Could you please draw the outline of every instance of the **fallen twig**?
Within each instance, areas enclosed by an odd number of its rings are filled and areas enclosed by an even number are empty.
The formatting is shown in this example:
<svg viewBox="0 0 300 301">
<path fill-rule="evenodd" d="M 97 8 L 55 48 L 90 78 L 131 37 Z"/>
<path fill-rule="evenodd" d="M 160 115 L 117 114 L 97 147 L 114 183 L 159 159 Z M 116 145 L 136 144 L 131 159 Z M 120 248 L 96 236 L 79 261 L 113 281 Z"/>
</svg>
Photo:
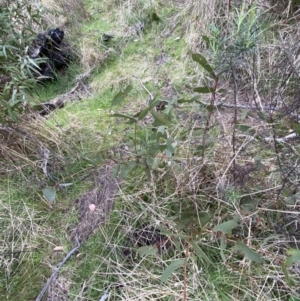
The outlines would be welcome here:
<svg viewBox="0 0 300 301">
<path fill-rule="evenodd" d="M 151 102 L 154 98 L 152 94 L 145 86 L 142 82 L 140 78 L 135 75 L 132 76 L 135 77 L 137 80 L 138 78 L 138 80 L 145 91 L 149 94 L 150 98 L 150 100 Z"/>
<path fill-rule="evenodd" d="M 282 110 L 271 107 L 262 107 L 262 108 L 254 106 L 239 105 L 224 103 L 218 102 L 220 103 L 216 103 L 212 106 L 222 108 L 222 107 L 227 108 L 234 108 L 254 110 L 271 111 L 276 111 L 280 112 Z M 207 106 L 211 106 L 211 104 L 203 101 L 197 101 L 197 102 Z"/>
<path fill-rule="evenodd" d="M 36 301 L 41 301 L 45 293 L 49 288 L 52 282 L 56 279 L 61 268 L 71 256 L 72 255 L 79 249 L 80 245 L 77 236 L 75 237 L 77 244 L 77 246 L 72 249 L 65 257 L 62 261 L 62 262 L 58 264 L 51 276 L 46 283 L 40 293 L 36 299 Z"/>
<path fill-rule="evenodd" d="M 275 138 L 275 141 L 282 143 L 286 142 L 286 140 L 292 139 L 300 136 L 298 134 L 294 132 L 295 133 L 292 133 L 288 135 L 281 138 Z M 274 141 L 274 138 L 272 137 L 270 138 L 265 138 L 265 141 L 270 142 L 270 141 Z"/>
</svg>

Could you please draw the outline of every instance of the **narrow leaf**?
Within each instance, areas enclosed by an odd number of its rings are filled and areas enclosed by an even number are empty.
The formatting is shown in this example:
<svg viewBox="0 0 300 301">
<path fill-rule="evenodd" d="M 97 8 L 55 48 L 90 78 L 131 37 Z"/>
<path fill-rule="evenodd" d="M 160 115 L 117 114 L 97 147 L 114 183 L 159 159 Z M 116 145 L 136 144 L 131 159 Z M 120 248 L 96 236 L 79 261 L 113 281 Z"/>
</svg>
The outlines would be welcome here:
<svg viewBox="0 0 300 301">
<path fill-rule="evenodd" d="M 138 120 L 142 120 L 146 115 L 147 117 L 147 115 L 152 108 L 151 107 L 147 107 L 147 108 L 139 112 L 136 117 L 138 117 Z"/>
<path fill-rule="evenodd" d="M 215 232 L 221 232 L 225 234 L 231 234 L 232 230 L 236 227 L 237 227 L 239 218 L 237 217 L 234 218 L 234 219 L 224 222 L 214 227 L 213 230 Z"/>
<path fill-rule="evenodd" d="M 167 119 L 163 117 L 163 116 L 158 113 L 154 111 L 151 111 L 151 113 L 155 120 L 159 123 L 163 125 L 167 125 L 165 126 L 171 125 L 171 122 Z"/>
<path fill-rule="evenodd" d="M 126 162 L 126 164 L 125 164 L 121 167 L 120 178 L 122 179 L 126 178 L 129 173 L 136 167 L 136 161 L 128 161 L 130 162 Z"/>
<path fill-rule="evenodd" d="M 193 241 L 192 240 L 191 245 L 195 251 L 196 253 L 199 257 L 200 258 L 204 260 L 207 264 L 212 265 L 213 265 L 212 261 L 211 261 L 201 248 L 196 244 L 197 243 Z"/>
<path fill-rule="evenodd" d="M 289 257 L 287 258 L 286 262 L 286 266 L 289 267 L 293 264 L 297 262 L 300 262 L 300 250 L 294 249 L 290 249 L 285 252 L 291 257 Z"/>
<path fill-rule="evenodd" d="M 200 55 L 202 54 L 193 53 L 192 55 L 192 59 L 197 62 L 207 71 L 214 77 L 216 77 L 213 69 L 209 64 L 204 56 Z"/>
<path fill-rule="evenodd" d="M 162 160 L 160 157 L 155 157 L 155 160 L 154 158 L 153 163 L 151 167 L 152 170 L 156 170 L 159 166 L 161 164 Z"/>
<path fill-rule="evenodd" d="M 204 35 L 203 34 L 202 38 L 206 43 L 207 47 L 211 46 L 210 45 L 210 41 L 208 37 Z"/>
<path fill-rule="evenodd" d="M 191 103 L 196 101 L 197 103 L 197 99 L 198 100 L 200 96 L 194 96 L 194 97 L 190 99 L 186 99 L 182 98 L 177 100 L 178 103 Z"/>
<path fill-rule="evenodd" d="M 115 95 L 111 103 L 111 107 L 114 106 L 118 105 L 119 104 L 124 101 L 126 97 L 127 97 L 129 93 L 132 89 L 132 85 L 128 85 L 124 91 L 121 91 Z"/>
<path fill-rule="evenodd" d="M 173 272 L 177 269 L 183 266 L 185 262 L 185 259 L 179 259 L 174 261 L 166 268 L 161 277 L 161 281 L 162 283 L 166 283 L 170 277 Z"/>
<path fill-rule="evenodd" d="M 135 123 L 137 122 L 136 118 L 133 117 L 129 115 L 119 113 L 115 113 L 108 116 L 113 117 L 119 117 L 123 118 L 128 119 L 133 122 Z"/>
<path fill-rule="evenodd" d="M 111 178 L 114 179 L 116 178 L 118 174 L 120 169 L 120 165 L 118 164 L 117 164 L 114 169 L 112 173 Z"/>
<path fill-rule="evenodd" d="M 215 89 L 211 87 L 203 86 L 205 87 L 197 87 L 193 89 L 194 92 L 203 93 L 214 93 L 215 91 Z"/>
<path fill-rule="evenodd" d="M 236 124 L 236 126 L 235 126 L 237 130 L 241 130 L 239 131 L 246 133 L 254 134 L 257 132 L 251 127 L 253 126 L 250 126 L 242 124 Z"/>
<path fill-rule="evenodd" d="M 293 124 L 293 128 L 297 134 L 300 134 L 300 124 L 294 123 Z"/>
<path fill-rule="evenodd" d="M 141 257 L 151 255 L 155 255 L 157 252 L 157 248 L 153 246 L 143 246 L 138 249 L 138 252 Z"/>
<path fill-rule="evenodd" d="M 199 222 L 200 222 L 200 226 L 203 227 L 211 220 L 213 216 L 210 212 L 205 212 L 206 211 L 202 212 L 198 212 Z"/>
<path fill-rule="evenodd" d="M 287 262 L 282 262 L 281 265 L 283 272 L 285 276 L 285 279 L 288 285 L 289 286 L 293 286 L 295 284 L 293 280 L 290 276 L 286 263 Z"/>
<path fill-rule="evenodd" d="M 227 242 L 226 244 L 225 238 L 223 235 L 220 240 L 220 254 L 224 262 L 226 261 L 226 258 L 224 254 L 224 250 L 226 249 Z"/>
<path fill-rule="evenodd" d="M 260 255 L 251 249 L 246 245 L 242 242 L 241 241 L 237 241 L 235 245 L 236 250 L 238 250 L 242 252 L 245 256 L 248 259 L 257 263 L 262 263 L 263 261 L 263 260 Z"/>
</svg>

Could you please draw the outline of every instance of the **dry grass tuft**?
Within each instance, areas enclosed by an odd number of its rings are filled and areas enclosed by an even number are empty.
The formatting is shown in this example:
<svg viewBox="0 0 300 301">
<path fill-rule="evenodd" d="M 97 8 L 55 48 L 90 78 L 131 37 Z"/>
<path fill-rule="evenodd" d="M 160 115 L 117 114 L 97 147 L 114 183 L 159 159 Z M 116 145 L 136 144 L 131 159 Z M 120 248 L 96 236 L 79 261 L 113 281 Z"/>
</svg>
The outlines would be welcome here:
<svg viewBox="0 0 300 301">
<path fill-rule="evenodd" d="M 215 20 L 215 17 L 219 15 L 221 12 L 226 10 L 226 6 L 229 2 L 224 0 L 220 1 L 208 1 L 210 0 L 203 1 L 189 0 L 185 2 L 182 10 L 177 17 L 184 21 L 183 27 L 185 30 L 185 38 L 192 51 L 199 50 L 202 44 L 202 35 L 208 35 L 209 32 L 209 28 Z"/>
<path fill-rule="evenodd" d="M 10 174 L 24 169 L 32 168 L 37 171 L 43 172 L 41 167 L 45 159 L 43 156 L 43 150 L 48 150 L 51 158 L 59 165 L 63 164 L 63 153 L 68 147 L 63 141 L 61 135 L 62 133 L 57 129 L 51 129 L 45 124 L 44 119 L 40 118 L 37 115 L 37 118 L 28 120 L 26 118 L 16 125 L 9 127 L 1 126 L 0 130 L 1 140 L 0 150 L 1 162 L 1 166 L 0 173 L 5 174 Z"/>
<path fill-rule="evenodd" d="M 81 56 L 80 62 L 84 69 L 89 69 L 92 67 L 96 66 L 100 67 L 100 68 L 105 66 L 110 57 L 116 53 L 114 49 L 110 48 L 104 51 L 99 49 L 96 48 L 98 48 L 96 44 L 90 40 L 84 38 L 80 46 L 80 50 Z"/>
<path fill-rule="evenodd" d="M 55 26 L 65 30 L 68 28 L 72 29 L 73 32 L 79 30 L 81 22 L 89 17 L 89 16 L 85 8 L 82 0 L 70 0 L 72 1 L 64 0 L 60 0 L 56 1 L 52 0 L 42 0 L 41 3 L 42 9 L 46 11 L 43 14 L 43 21 L 50 27 Z"/>
</svg>

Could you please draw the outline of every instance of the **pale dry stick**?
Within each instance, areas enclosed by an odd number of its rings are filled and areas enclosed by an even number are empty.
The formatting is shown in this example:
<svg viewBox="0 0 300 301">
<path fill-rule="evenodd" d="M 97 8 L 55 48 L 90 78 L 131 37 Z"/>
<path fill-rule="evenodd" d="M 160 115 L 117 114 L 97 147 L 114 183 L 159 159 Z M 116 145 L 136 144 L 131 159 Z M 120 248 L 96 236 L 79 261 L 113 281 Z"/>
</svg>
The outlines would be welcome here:
<svg viewBox="0 0 300 301">
<path fill-rule="evenodd" d="M 255 110 L 259 110 L 261 109 L 255 106 L 239 105 L 238 105 L 226 103 L 220 102 L 213 104 L 213 107 L 228 108 L 237 108 L 242 109 Z M 281 110 L 274 107 L 266 106 L 267 107 L 262 107 L 262 110 L 265 111 L 273 111 L 280 112 Z M 206 106 L 210 106 L 210 104 L 204 101 L 195 101 L 198 103 L 202 104 Z"/>
<path fill-rule="evenodd" d="M 280 143 L 286 143 L 286 140 L 292 139 L 300 136 L 296 133 L 292 133 L 288 135 L 281 138 L 276 138 L 275 141 L 276 141 Z M 274 140 L 274 139 L 275 138 L 271 137 L 272 138 L 268 137 L 263 139 L 268 142 L 273 142 Z"/>
<path fill-rule="evenodd" d="M 233 207 L 233 205 L 228 202 L 225 201 L 221 199 L 208 194 L 203 191 L 200 192 L 202 193 L 208 197 L 214 199 L 216 201 L 226 204 L 228 206 Z"/>
<path fill-rule="evenodd" d="M 49 288 L 52 282 L 52 281 L 56 279 L 61 268 L 71 256 L 72 255 L 80 248 L 80 244 L 76 235 L 75 238 L 75 239 L 77 243 L 77 246 L 73 248 L 57 266 L 51 276 L 46 283 L 40 293 L 36 299 L 36 301 L 41 301 L 44 295 Z"/>
<path fill-rule="evenodd" d="M 107 289 L 100 299 L 99 301 L 105 301 L 109 296 L 109 289 Z"/>
<path fill-rule="evenodd" d="M 273 209 L 263 208 L 259 208 L 259 211 L 263 211 L 278 212 L 287 214 L 291 214 L 300 215 L 300 211 L 289 211 L 281 210 Z"/>
<path fill-rule="evenodd" d="M 254 100 L 256 104 L 257 108 L 259 104 L 259 106 L 261 111 L 263 112 L 264 110 L 264 108 L 262 104 L 260 95 L 259 94 L 257 86 L 257 82 L 256 78 L 254 74 L 254 73 L 253 71 L 252 81 L 253 79 L 253 84 L 254 96 Z"/>
<path fill-rule="evenodd" d="M 41 157 L 42 163 L 41 162 L 41 167 L 46 177 L 49 178 L 48 168 L 48 164 L 50 153 L 50 151 L 46 148 L 42 146 L 40 146 L 39 151 Z"/>
<path fill-rule="evenodd" d="M 33 210 L 29 210 L 32 212 L 30 213 L 28 208 L 26 204 L 22 198 L 22 202 L 26 212 L 30 221 L 30 229 L 31 233 L 35 233 L 34 228 L 33 219 L 32 215 L 33 215 L 35 211 Z"/>
<path fill-rule="evenodd" d="M 252 238 L 251 233 L 252 223 L 252 219 L 249 219 L 248 235 L 247 240 L 247 244 L 250 248 L 251 242 L 251 236 Z"/>
<path fill-rule="evenodd" d="M 282 185 L 278 185 L 278 186 L 273 187 L 258 191 L 251 193 L 245 194 L 239 197 L 242 198 L 248 196 L 250 196 L 261 193 L 267 192 L 272 190 L 281 189 L 282 187 Z"/>
<path fill-rule="evenodd" d="M 152 94 L 145 86 L 142 82 L 140 78 L 135 75 L 132 76 L 137 79 L 140 83 L 140 84 L 144 90 L 148 93 L 150 97 L 150 101 L 154 99 L 153 95 Z"/>
<path fill-rule="evenodd" d="M 275 142 L 276 141 L 280 143 L 287 143 L 286 139 L 287 140 L 292 139 L 299 137 L 300 136 L 296 133 L 292 133 L 288 135 L 281 138 L 275 138 Z M 262 138 L 267 142 L 272 142 L 274 141 L 274 137 L 265 137 L 267 138 Z M 242 137 L 246 137 L 250 138 L 255 139 L 255 137 L 249 135 L 241 134 L 237 136 Z M 296 152 L 294 149 L 293 150 Z"/>
<path fill-rule="evenodd" d="M 236 108 L 238 101 L 238 89 L 236 75 L 235 71 L 235 67 L 231 66 L 232 71 L 232 75 L 234 80 L 234 106 L 235 104 L 234 112 L 233 123 L 232 136 L 232 147 L 233 157 L 236 158 L 236 134 L 237 116 L 237 106 Z M 237 176 L 236 173 L 236 159 L 234 159 L 232 163 L 233 167 L 233 179 L 235 183 L 236 181 Z"/>
</svg>

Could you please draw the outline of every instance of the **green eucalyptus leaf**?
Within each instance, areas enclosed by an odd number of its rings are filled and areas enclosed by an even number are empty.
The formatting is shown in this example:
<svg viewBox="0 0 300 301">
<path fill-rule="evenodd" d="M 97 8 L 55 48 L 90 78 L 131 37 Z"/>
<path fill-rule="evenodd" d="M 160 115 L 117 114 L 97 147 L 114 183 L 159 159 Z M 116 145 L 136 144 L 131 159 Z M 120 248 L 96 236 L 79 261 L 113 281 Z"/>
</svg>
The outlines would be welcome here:
<svg viewBox="0 0 300 301">
<path fill-rule="evenodd" d="M 113 99 L 111 103 L 111 107 L 114 106 L 118 105 L 125 100 L 125 99 L 128 95 L 129 93 L 132 89 L 132 85 L 130 85 L 132 84 L 128 85 L 124 91 L 121 91 L 116 94 Z"/>
<path fill-rule="evenodd" d="M 149 165 L 145 166 L 144 170 L 148 181 L 151 182 L 152 180 L 151 172 L 149 166 L 147 166 Z"/>
<path fill-rule="evenodd" d="M 151 107 L 147 107 L 147 108 L 141 111 L 137 114 L 135 115 L 137 116 L 134 116 L 138 118 L 138 120 L 142 120 L 145 116 L 146 117 L 149 112 L 152 108 Z"/>
<path fill-rule="evenodd" d="M 117 164 L 114 169 L 111 176 L 112 179 L 116 178 L 120 170 L 120 166 L 121 165 Z"/>
<path fill-rule="evenodd" d="M 178 259 L 174 261 L 173 261 L 164 271 L 161 277 L 161 281 L 162 283 L 166 283 L 174 271 L 179 268 L 184 266 L 185 262 L 185 259 Z"/>
<path fill-rule="evenodd" d="M 225 263 L 226 259 L 226 258 L 224 254 L 224 250 L 226 249 L 227 242 L 226 244 L 225 238 L 223 235 L 220 240 L 220 254 L 222 258 L 222 259 Z"/>
<path fill-rule="evenodd" d="M 251 134 L 255 134 L 257 132 L 252 128 L 254 127 L 242 124 L 237 124 L 236 123 L 235 128 L 238 130 L 242 132 Z"/>
<path fill-rule="evenodd" d="M 156 170 L 159 166 L 161 164 L 162 160 L 160 157 L 155 157 L 155 159 L 153 161 L 152 167 L 151 165 L 152 170 Z"/>
<path fill-rule="evenodd" d="M 224 222 L 214 227 L 213 230 L 215 232 L 221 232 L 225 234 L 231 234 L 233 229 L 238 226 L 239 217 L 237 215 L 234 219 Z"/>
<path fill-rule="evenodd" d="M 120 178 L 122 179 L 126 178 L 129 173 L 135 168 L 137 164 L 136 161 L 129 161 L 125 163 L 121 168 L 120 174 Z"/>
<path fill-rule="evenodd" d="M 115 113 L 108 116 L 111 117 L 118 117 L 126 119 L 128 119 L 134 123 L 138 122 L 137 121 L 137 119 L 129 115 L 119 113 Z"/>
<path fill-rule="evenodd" d="M 286 261 L 286 266 L 288 267 L 292 266 L 292 264 L 299 262 L 300 262 L 300 250 L 296 249 L 288 249 L 286 252 L 289 256 Z"/>
<path fill-rule="evenodd" d="M 142 257 L 151 255 L 155 255 L 157 252 L 157 247 L 151 246 L 144 246 L 139 248 L 137 249 L 139 250 L 137 250 L 140 256 Z"/>
<path fill-rule="evenodd" d="M 157 128 L 157 133 L 165 134 L 164 133 L 166 129 L 166 126 L 164 125 L 162 125 Z"/>
<path fill-rule="evenodd" d="M 258 263 L 262 263 L 263 261 L 262 257 L 257 253 L 251 249 L 246 245 L 242 242 L 241 241 L 237 241 L 235 245 L 235 249 L 240 251 L 244 254 L 246 258 L 254 262 Z"/>
<path fill-rule="evenodd" d="M 167 119 L 165 118 L 160 114 L 152 110 L 151 113 L 157 123 L 160 125 L 170 126 L 171 124 L 171 122 Z"/>
<path fill-rule="evenodd" d="M 190 243 L 195 252 L 199 257 L 200 259 L 204 260 L 205 263 L 209 265 L 213 265 L 213 263 L 205 253 L 198 245 L 195 241 L 193 241 Z"/>
<path fill-rule="evenodd" d="M 178 103 L 188 103 L 197 102 L 197 99 L 198 101 L 200 96 L 198 95 L 196 96 L 195 96 L 190 99 L 186 99 L 182 98 L 177 100 Z"/>
<path fill-rule="evenodd" d="M 205 57 L 200 54 L 196 53 L 193 53 L 192 55 L 192 59 L 198 63 L 207 71 L 215 78 L 216 76 L 214 72 L 214 70 L 207 61 Z"/>
<path fill-rule="evenodd" d="M 217 93 L 222 94 L 224 94 L 228 92 L 228 90 L 226 89 L 220 88 L 222 89 L 218 89 L 217 92 Z"/>
<path fill-rule="evenodd" d="M 203 34 L 202 39 L 206 42 L 206 46 L 209 47 L 210 45 L 210 41 L 209 37 L 208 37 L 204 35 Z"/>
<path fill-rule="evenodd" d="M 300 124 L 296 123 L 293 123 L 293 127 L 294 131 L 298 134 L 300 134 Z"/>
<path fill-rule="evenodd" d="M 205 212 L 198 212 L 198 214 L 197 214 L 199 219 L 200 225 L 202 228 L 212 219 L 213 215 L 212 213 L 204 211 Z"/>
<path fill-rule="evenodd" d="M 205 87 L 197 87 L 193 89 L 194 92 L 203 93 L 214 93 L 215 91 L 215 89 L 211 87 L 203 86 Z"/>
</svg>

